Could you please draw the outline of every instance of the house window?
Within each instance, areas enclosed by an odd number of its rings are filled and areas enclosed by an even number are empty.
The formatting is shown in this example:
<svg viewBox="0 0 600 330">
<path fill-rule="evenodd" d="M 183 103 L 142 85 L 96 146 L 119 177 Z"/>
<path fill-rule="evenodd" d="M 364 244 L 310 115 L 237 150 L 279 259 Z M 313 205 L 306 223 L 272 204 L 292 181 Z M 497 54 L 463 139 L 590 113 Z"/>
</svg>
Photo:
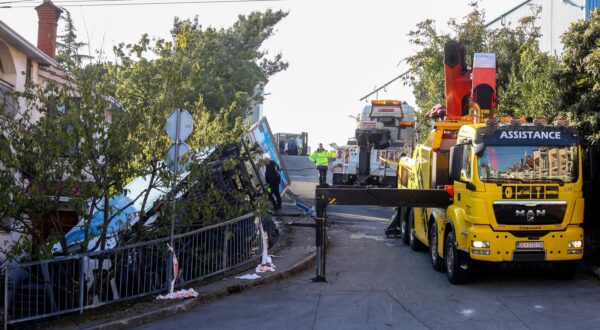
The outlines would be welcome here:
<svg viewBox="0 0 600 330">
<path fill-rule="evenodd" d="M 9 117 L 13 118 L 17 111 L 17 102 L 15 97 L 11 94 L 13 90 L 10 86 L 1 79 L 0 80 L 0 112 L 2 112 Z"/>
<path fill-rule="evenodd" d="M 65 115 L 68 111 L 71 106 L 78 106 L 79 104 L 79 100 L 78 98 L 74 98 L 68 101 L 64 102 L 63 102 L 58 99 L 56 99 L 50 104 L 49 104 L 47 109 L 49 114 L 54 115 Z"/>
</svg>

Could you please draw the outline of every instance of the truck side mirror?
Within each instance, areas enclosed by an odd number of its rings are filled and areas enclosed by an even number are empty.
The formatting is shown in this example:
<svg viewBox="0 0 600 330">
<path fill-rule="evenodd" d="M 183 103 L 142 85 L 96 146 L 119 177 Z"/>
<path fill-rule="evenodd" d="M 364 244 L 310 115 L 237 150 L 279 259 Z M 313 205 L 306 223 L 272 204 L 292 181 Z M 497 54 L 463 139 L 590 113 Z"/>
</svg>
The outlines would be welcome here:
<svg viewBox="0 0 600 330">
<path fill-rule="evenodd" d="M 451 147 L 450 151 L 449 172 L 449 183 L 452 184 L 456 181 L 459 181 L 461 177 L 461 172 L 463 156 L 463 149 L 464 151 L 463 145 L 456 145 Z"/>
</svg>

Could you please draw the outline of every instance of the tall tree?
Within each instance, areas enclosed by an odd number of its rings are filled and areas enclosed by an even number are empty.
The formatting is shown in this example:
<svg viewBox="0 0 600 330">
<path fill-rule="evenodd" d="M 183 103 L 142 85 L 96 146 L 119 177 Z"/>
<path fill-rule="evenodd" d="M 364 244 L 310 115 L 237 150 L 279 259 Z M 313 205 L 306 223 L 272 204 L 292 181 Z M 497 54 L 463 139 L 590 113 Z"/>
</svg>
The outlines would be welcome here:
<svg viewBox="0 0 600 330">
<path fill-rule="evenodd" d="M 591 14 L 589 20 L 580 20 L 573 23 L 570 28 L 562 37 L 564 52 L 557 75 L 559 90 L 560 107 L 573 119 L 588 144 L 598 146 L 600 142 L 600 11 L 594 10 Z"/>
<path fill-rule="evenodd" d="M 84 60 L 88 59 L 89 60 L 93 58 L 90 54 L 85 55 L 81 49 L 88 45 L 83 42 L 79 41 L 73 21 L 70 13 L 67 9 L 63 8 L 62 9 L 65 14 L 63 17 L 61 14 L 61 19 L 64 20 L 64 29 L 62 34 L 58 36 L 56 47 L 57 51 L 56 59 L 58 63 L 62 65 L 69 70 L 82 67 Z"/>
<path fill-rule="evenodd" d="M 600 254 L 600 225 L 597 220 L 600 215 L 600 206 L 593 202 L 600 199 L 600 192 L 598 188 L 600 178 L 596 177 L 593 182 L 586 176 L 593 165 L 598 170 L 599 163 L 591 164 L 588 151 L 595 151 L 597 157 L 600 153 L 600 10 L 594 10 L 588 20 L 575 21 L 562 37 L 564 48 L 564 53 L 556 75 L 559 88 L 558 97 L 560 107 L 564 115 L 568 116 L 579 130 L 584 147 L 584 157 L 583 170 L 586 184 L 584 185 L 585 209 L 584 213 L 585 217 L 584 225 L 586 229 L 586 254 L 592 260 L 596 260 Z"/>
<path fill-rule="evenodd" d="M 496 29 L 485 29 L 485 12 L 479 8 L 477 3 L 472 3 L 472 12 L 462 21 L 451 19 L 448 24 L 450 33 L 441 32 L 437 29 L 433 20 L 426 20 L 417 24 L 417 28 L 409 33 L 410 42 L 418 48 L 417 52 L 405 59 L 411 68 L 406 82 L 412 86 L 418 107 L 425 112 L 437 103 L 444 103 L 444 86 L 443 55 L 445 43 L 452 38 L 464 43 L 467 51 L 466 60 L 470 65 L 474 52 L 488 52 L 495 53 L 497 58 L 497 94 L 499 103 L 497 111 L 498 115 L 516 115 L 531 116 L 543 113 L 552 116 L 557 113 L 556 96 L 558 88 L 552 75 L 557 65 L 557 59 L 540 51 L 538 45 L 540 34 L 536 21 L 540 11 L 539 7 L 531 6 L 532 14 L 522 18 L 516 26 L 506 26 Z"/>
<path fill-rule="evenodd" d="M 76 56 L 82 44 L 77 42 L 73 28 L 65 37 L 64 64 L 73 68 L 70 73 L 70 83 L 64 86 L 32 86 L 20 96 L 27 99 L 27 107 L 16 121 L 0 116 L 0 126 L 6 134 L 0 141 L 0 179 L 4 186 L 0 194 L 0 217 L 13 219 L 6 227 L 24 234 L 14 253 L 30 252 L 33 258 L 46 258 L 55 242 L 60 242 L 63 251 L 67 252 L 64 232 L 54 229 L 54 237 L 44 242 L 41 233 L 45 215 L 63 207 L 73 208 L 79 212 L 84 235 L 80 250 L 104 248 L 110 235 L 109 224 L 134 202 L 150 203 L 148 193 L 154 187 L 169 186 L 173 177 L 166 169 L 163 159 L 170 143 L 165 130 L 165 119 L 174 108 L 186 108 L 193 114 L 195 130 L 188 142 L 194 151 L 188 156 L 193 159 L 185 189 L 200 192 L 200 196 L 187 193 L 183 204 L 189 217 L 183 220 L 198 222 L 202 225 L 224 220 L 249 210 L 249 195 L 233 191 L 236 185 L 223 187 L 219 176 L 229 175 L 237 161 L 225 161 L 216 171 L 214 162 L 204 160 L 202 151 L 231 142 L 238 142 L 246 128 L 242 125 L 255 86 L 287 67 L 280 54 L 268 59 L 266 52 L 260 50 L 262 44 L 273 32 L 274 27 L 287 13 L 269 11 L 242 16 L 230 29 L 201 28 L 197 21 L 175 21 L 172 38 L 168 40 L 159 39 L 152 41 L 145 35 L 137 43 L 115 47 L 118 63 L 98 62 L 81 68 L 81 57 Z M 131 179 L 140 176 L 149 177 L 147 189 L 134 196 L 124 189 Z M 129 195 L 126 205 L 111 205 L 110 200 L 117 194 Z M 31 123 L 26 114 L 41 110 L 44 114 L 39 122 Z M 137 239 L 144 239 L 144 228 L 139 221 Z M 159 203 L 168 205 L 171 194 Z M 164 218 L 172 211 L 162 207 Z M 147 217 L 143 210 L 137 215 L 141 219 Z M 59 196 L 73 197 L 61 202 Z M 233 207 L 221 207 L 229 203 Z"/>
<path fill-rule="evenodd" d="M 227 29 L 203 28 L 200 24 L 197 17 L 193 20 L 185 20 L 175 19 L 172 34 L 176 45 L 173 49 L 172 57 L 181 57 L 181 73 L 189 75 L 182 87 L 185 88 L 184 100 L 191 103 L 201 98 L 209 112 L 216 113 L 222 109 L 228 107 L 233 100 L 248 100 L 253 96 L 255 87 L 261 82 L 267 83 L 269 77 L 287 68 L 288 64 L 283 60 L 280 53 L 269 59 L 269 52 L 260 49 L 264 42 L 273 35 L 275 26 L 282 19 L 287 16 L 286 12 L 268 10 L 264 12 L 254 12 L 246 16 L 240 15 L 237 22 Z M 244 112 L 249 105 L 245 104 L 238 109 Z"/>
</svg>

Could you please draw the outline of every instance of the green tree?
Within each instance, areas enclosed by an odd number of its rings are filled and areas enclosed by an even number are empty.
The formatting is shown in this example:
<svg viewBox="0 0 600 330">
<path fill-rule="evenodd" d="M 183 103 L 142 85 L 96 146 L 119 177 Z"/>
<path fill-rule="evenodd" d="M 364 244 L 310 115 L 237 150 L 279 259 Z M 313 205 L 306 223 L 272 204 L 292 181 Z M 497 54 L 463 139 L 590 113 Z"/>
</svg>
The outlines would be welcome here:
<svg viewBox="0 0 600 330">
<path fill-rule="evenodd" d="M 21 95 L 31 101 L 31 106 L 23 111 L 15 118 L 0 116 L 0 129 L 3 133 L 0 140 L 0 176 L 2 183 L 0 194 L 0 217 L 4 230 L 10 230 L 21 235 L 21 239 L 13 246 L 0 248 L 8 256 L 20 255 L 25 251 L 35 258 L 48 257 L 51 244 L 47 244 L 44 239 L 44 233 L 50 229 L 55 232 L 54 239 L 66 247 L 64 227 L 60 222 L 59 212 L 64 206 L 59 198 L 69 195 L 72 190 L 78 187 L 77 177 L 66 155 L 69 151 L 67 137 L 63 134 L 65 123 L 64 118 L 57 116 L 55 102 L 56 90 L 50 88 L 43 93 L 30 91 Z M 45 114 L 37 122 L 32 123 L 33 114 L 38 111 Z"/>
<path fill-rule="evenodd" d="M 580 20 L 573 23 L 568 31 L 563 34 L 562 39 L 564 46 L 564 51 L 557 75 L 559 90 L 559 97 L 560 107 L 567 115 L 571 116 L 582 135 L 583 139 L 589 144 L 598 146 L 600 141 L 600 12 L 596 10 L 591 13 L 589 20 Z"/>
<path fill-rule="evenodd" d="M 181 20 L 176 18 L 172 30 L 173 44 L 171 56 L 180 58 L 180 71 L 188 77 L 180 88 L 184 89 L 183 99 L 189 103 L 195 102 L 201 98 L 208 111 L 214 114 L 224 108 L 228 108 L 233 100 L 246 103 L 253 96 L 255 88 L 259 82 L 267 82 L 269 77 L 287 68 L 288 64 L 282 60 L 281 54 L 277 54 L 272 59 L 268 57 L 268 52 L 260 49 L 266 39 L 273 35 L 275 25 L 282 19 L 287 16 L 287 12 L 267 10 L 263 13 L 259 12 L 254 12 L 246 16 L 240 15 L 237 22 L 227 29 L 203 28 L 200 24 L 197 17 L 193 20 Z M 245 111 L 249 105 L 245 104 L 238 107 L 238 111 Z"/>
<path fill-rule="evenodd" d="M 179 206 L 186 215 L 180 222 L 204 225 L 225 220 L 255 208 L 263 209 L 264 198 L 257 200 L 250 191 L 244 190 L 244 175 L 233 173 L 240 160 L 207 159 L 205 153 L 209 148 L 219 154 L 218 146 L 239 142 L 245 130 L 243 123 L 254 87 L 288 66 L 278 54 L 270 60 L 265 52 L 259 50 L 262 44 L 273 32 L 274 25 L 287 14 L 268 11 L 241 16 L 232 28 L 217 30 L 212 28 L 202 29 L 197 22 L 175 20 L 172 38 L 168 40 L 159 39 L 152 41 L 145 35 L 135 44 L 117 46 L 115 50 L 118 61 L 114 63 L 99 61 L 81 68 L 81 58 L 75 56 L 81 45 L 72 33 L 63 54 L 69 54 L 63 63 L 70 66 L 69 81 L 65 86 L 32 86 L 19 96 L 27 99 L 27 107 L 16 120 L 0 116 L 0 125 L 5 133 L 0 142 L 0 179 L 4 186 L 0 194 L 0 217 L 12 220 L 4 227 L 23 232 L 23 239 L 13 251 L 13 256 L 29 251 L 34 259 L 47 257 L 53 244 L 58 241 L 66 252 L 65 232 L 60 230 L 57 216 L 53 224 L 55 236 L 45 242 L 42 235 L 44 218 L 62 207 L 75 208 L 81 217 L 85 235 L 80 251 L 85 251 L 93 236 L 99 236 L 92 248 L 104 248 L 109 236 L 108 225 L 123 210 L 137 201 L 147 204 L 150 188 L 169 186 L 174 177 L 165 167 L 164 156 L 170 142 L 165 130 L 166 117 L 176 108 L 187 108 L 194 117 L 195 131 L 187 141 L 192 149 L 190 173 L 177 189 L 186 194 Z M 107 206 L 114 195 L 129 193 L 124 189 L 130 180 L 141 175 L 150 178 L 145 190 L 117 208 Z M 164 230 L 146 234 L 141 220 L 136 228 L 136 240 L 164 234 Z M 169 219 L 173 209 L 161 207 L 162 219 Z M 161 205 L 169 205 L 174 192 L 159 201 Z M 41 120 L 35 122 L 30 120 L 35 112 L 42 112 Z M 94 215 L 101 213 L 100 225 L 92 225 Z M 222 177 L 230 177 L 229 185 L 223 186 Z M 59 196 L 70 196 L 69 201 L 59 201 Z M 144 220 L 147 216 L 143 210 L 137 217 Z"/>
<path fill-rule="evenodd" d="M 69 70 L 76 68 L 82 67 L 84 59 L 91 60 L 93 56 L 82 54 L 82 50 L 87 44 L 78 40 L 75 27 L 70 13 L 67 9 L 61 8 L 66 16 L 60 16 L 65 25 L 64 27 L 63 34 L 59 35 L 56 46 L 57 53 L 56 58 L 57 62 Z"/>
<path fill-rule="evenodd" d="M 417 47 L 417 51 L 406 59 L 409 66 L 409 73 L 406 82 L 412 86 L 417 105 L 422 110 L 420 116 L 436 104 L 440 103 L 444 104 L 444 46 L 451 38 L 464 43 L 466 50 L 466 61 L 470 66 L 474 52 L 489 52 L 497 54 L 497 79 L 498 115 L 518 115 L 531 116 L 543 113 L 552 116 L 557 113 L 556 96 L 558 87 L 552 76 L 557 64 L 557 59 L 540 51 L 538 45 L 540 35 L 539 28 L 536 24 L 540 11 L 539 7 L 531 6 L 532 14 L 522 18 L 516 26 L 506 26 L 496 29 L 485 29 L 485 12 L 479 8 L 477 3 L 471 3 L 472 10 L 462 22 L 451 18 L 448 24 L 450 33 L 437 31 L 434 20 L 426 20 L 417 24 L 417 28 L 409 33 L 410 42 Z M 426 122 L 421 125 L 424 131 L 430 126 Z"/>
<path fill-rule="evenodd" d="M 588 151 L 594 149 L 598 152 L 600 145 L 600 10 L 594 10 L 591 14 L 589 19 L 576 21 L 571 26 L 562 36 L 564 51 L 556 76 L 559 88 L 558 96 L 560 109 L 564 115 L 568 116 L 579 131 L 584 145 L 584 167 L 584 180 L 591 166 Z M 592 260 L 597 260 L 600 253 L 599 243 L 600 231 L 600 226 L 596 220 L 600 215 L 600 208 L 596 202 L 600 197 L 598 186 L 600 179 L 596 177 L 594 181 L 584 183 L 584 196 L 586 200 L 584 213 L 585 217 L 584 225 L 586 229 L 586 255 Z"/>
<path fill-rule="evenodd" d="M 499 109 L 507 115 L 530 116 L 532 117 L 543 116 L 551 120 L 558 114 L 558 88 L 555 80 L 554 75 L 558 67 L 558 59 L 540 52 L 535 44 L 524 49 L 521 54 L 519 63 L 513 67 L 508 78 L 507 87 L 502 89 L 502 93 L 499 97 L 501 101 Z"/>
</svg>

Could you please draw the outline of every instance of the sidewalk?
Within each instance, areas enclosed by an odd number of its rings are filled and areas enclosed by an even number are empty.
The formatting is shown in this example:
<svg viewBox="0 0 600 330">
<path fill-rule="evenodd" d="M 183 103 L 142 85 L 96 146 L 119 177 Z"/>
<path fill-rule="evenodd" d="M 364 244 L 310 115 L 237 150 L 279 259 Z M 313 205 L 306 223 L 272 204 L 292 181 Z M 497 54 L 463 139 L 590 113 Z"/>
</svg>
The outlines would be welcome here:
<svg viewBox="0 0 600 330">
<path fill-rule="evenodd" d="M 260 261 L 260 258 L 238 269 L 212 279 L 209 283 L 205 282 L 193 287 L 199 294 L 197 298 L 175 301 L 156 301 L 154 295 L 129 302 L 125 302 L 94 309 L 86 310 L 83 314 L 67 315 L 54 320 L 18 325 L 14 328 L 32 328 L 89 329 L 116 329 L 127 328 L 158 320 L 167 316 L 185 312 L 203 303 L 233 294 L 275 283 L 308 269 L 314 264 L 315 257 L 314 240 L 314 229 L 303 227 L 293 227 L 286 225 L 292 222 L 312 223 L 312 219 L 305 217 L 289 217 L 284 215 L 299 213 L 290 205 L 286 205 L 280 213 L 285 216 L 274 217 L 275 221 L 280 229 L 280 236 L 276 244 L 269 252 L 276 267 L 276 271 L 269 273 L 260 273 L 260 278 L 253 280 L 242 280 L 234 277 L 246 274 L 254 274 L 254 269 Z"/>
</svg>

